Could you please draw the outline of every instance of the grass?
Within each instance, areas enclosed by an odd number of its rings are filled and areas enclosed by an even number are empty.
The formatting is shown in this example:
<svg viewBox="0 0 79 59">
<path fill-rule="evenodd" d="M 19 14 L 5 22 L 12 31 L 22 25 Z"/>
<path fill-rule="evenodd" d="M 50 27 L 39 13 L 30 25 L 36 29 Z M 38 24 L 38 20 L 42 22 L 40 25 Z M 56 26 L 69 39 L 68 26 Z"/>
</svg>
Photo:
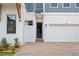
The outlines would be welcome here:
<svg viewBox="0 0 79 59">
<path fill-rule="evenodd" d="M 13 52 L 8 52 L 0 51 L 0 56 L 12 56 L 17 52 L 11 51 Z"/>
</svg>

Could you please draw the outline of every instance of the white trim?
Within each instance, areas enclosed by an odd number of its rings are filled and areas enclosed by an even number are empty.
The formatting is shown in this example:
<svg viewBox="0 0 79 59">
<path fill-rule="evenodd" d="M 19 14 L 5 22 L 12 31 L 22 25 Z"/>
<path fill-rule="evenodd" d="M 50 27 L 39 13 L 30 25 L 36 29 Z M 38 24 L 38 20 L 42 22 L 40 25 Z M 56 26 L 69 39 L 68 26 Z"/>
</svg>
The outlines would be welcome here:
<svg viewBox="0 0 79 59">
<path fill-rule="evenodd" d="M 35 12 L 27 12 L 27 14 L 36 14 Z M 46 12 L 43 12 L 39 14 L 43 14 Z M 38 14 L 40 13 L 37 13 Z"/>
<path fill-rule="evenodd" d="M 79 7 L 76 6 L 76 2 L 75 4 L 75 8 L 79 8 Z"/>
<path fill-rule="evenodd" d="M 1 12 L 2 10 L 1 11 L 2 7 L 1 9 L 2 5 L 0 3 L 0 23 L 1 21 Z"/>
<path fill-rule="evenodd" d="M 35 2 L 34 4 L 34 14 L 35 12 Z"/>
<path fill-rule="evenodd" d="M 70 4 L 69 2 L 70 6 L 68 7 L 64 7 L 64 3 L 62 3 L 62 8 L 71 8 L 71 2 Z"/>
<path fill-rule="evenodd" d="M 34 14 L 34 12 L 27 12 L 27 14 Z"/>
<path fill-rule="evenodd" d="M 43 12 L 40 14 L 79 14 L 79 13 L 73 12 L 74 13 L 69 13 L 65 12 L 67 13 L 61 13 L 63 12 L 59 13 L 47 12 Z M 36 14 L 33 12 L 27 12 L 27 14 Z"/>
<path fill-rule="evenodd" d="M 51 4 L 53 3 L 50 3 L 50 8 L 58 8 L 58 3 L 56 3 L 57 5 L 57 7 L 52 7 Z"/>
<path fill-rule="evenodd" d="M 43 13 L 45 13 L 45 3 L 43 3 Z"/>
<path fill-rule="evenodd" d="M 49 12 L 51 13 L 43 13 L 46 14 L 74 14 L 78 15 L 79 13 L 53 13 Z"/>
</svg>

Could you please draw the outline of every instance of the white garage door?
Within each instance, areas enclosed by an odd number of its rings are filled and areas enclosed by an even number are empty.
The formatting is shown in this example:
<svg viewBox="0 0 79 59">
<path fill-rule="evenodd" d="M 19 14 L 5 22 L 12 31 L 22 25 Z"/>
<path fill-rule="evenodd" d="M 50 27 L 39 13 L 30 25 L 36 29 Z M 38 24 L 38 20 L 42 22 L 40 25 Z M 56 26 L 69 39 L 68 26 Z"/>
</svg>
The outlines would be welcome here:
<svg viewBox="0 0 79 59">
<path fill-rule="evenodd" d="M 79 26 L 49 26 L 48 29 L 46 29 L 44 38 L 45 42 L 79 42 Z"/>
<path fill-rule="evenodd" d="M 45 42 L 79 42 L 79 14 L 45 14 L 44 17 L 45 17 L 43 23 L 43 38 Z"/>
</svg>

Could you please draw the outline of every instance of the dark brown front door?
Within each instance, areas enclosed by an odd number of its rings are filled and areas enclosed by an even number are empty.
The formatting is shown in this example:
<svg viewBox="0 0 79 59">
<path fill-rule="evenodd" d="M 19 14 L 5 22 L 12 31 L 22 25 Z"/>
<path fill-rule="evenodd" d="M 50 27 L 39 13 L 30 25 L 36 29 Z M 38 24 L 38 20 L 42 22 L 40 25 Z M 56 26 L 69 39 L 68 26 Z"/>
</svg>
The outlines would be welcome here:
<svg viewBox="0 0 79 59">
<path fill-rule="evenodd" d="M 37 38 L 42 38 L 42 23 L 41 22 L 37 22 L 37 33 L 36 31 L 37 35 Z"/>
</svg>

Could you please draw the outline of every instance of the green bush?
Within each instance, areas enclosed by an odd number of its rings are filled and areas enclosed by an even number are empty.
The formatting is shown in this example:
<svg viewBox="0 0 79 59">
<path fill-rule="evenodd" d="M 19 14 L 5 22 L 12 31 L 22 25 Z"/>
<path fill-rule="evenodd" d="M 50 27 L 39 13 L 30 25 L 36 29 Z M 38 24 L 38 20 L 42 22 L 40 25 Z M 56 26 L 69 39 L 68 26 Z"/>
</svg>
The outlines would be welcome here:
<svg viewBox="0 0 79 59">
<path fill-rule="evenodd" d="M 2 51 L 1 42 L 0 43 L 0 51 Z"/>
<path fill-rule="evenodd" d="M 0 44 L 2 48 L 8 48 L 9 47 L 9 43 L 7 42 L 6 38 L 2 38 L 1 43 L 2 44 Z"/>
<path fill-rule="evenodd" d="M 15 48 L 19 48 L 20 46 L 20 41 L 19 43 L 18 38 L 15 38 L 14 41 L 15 41 L 14 44 Z"/>
</svg>

